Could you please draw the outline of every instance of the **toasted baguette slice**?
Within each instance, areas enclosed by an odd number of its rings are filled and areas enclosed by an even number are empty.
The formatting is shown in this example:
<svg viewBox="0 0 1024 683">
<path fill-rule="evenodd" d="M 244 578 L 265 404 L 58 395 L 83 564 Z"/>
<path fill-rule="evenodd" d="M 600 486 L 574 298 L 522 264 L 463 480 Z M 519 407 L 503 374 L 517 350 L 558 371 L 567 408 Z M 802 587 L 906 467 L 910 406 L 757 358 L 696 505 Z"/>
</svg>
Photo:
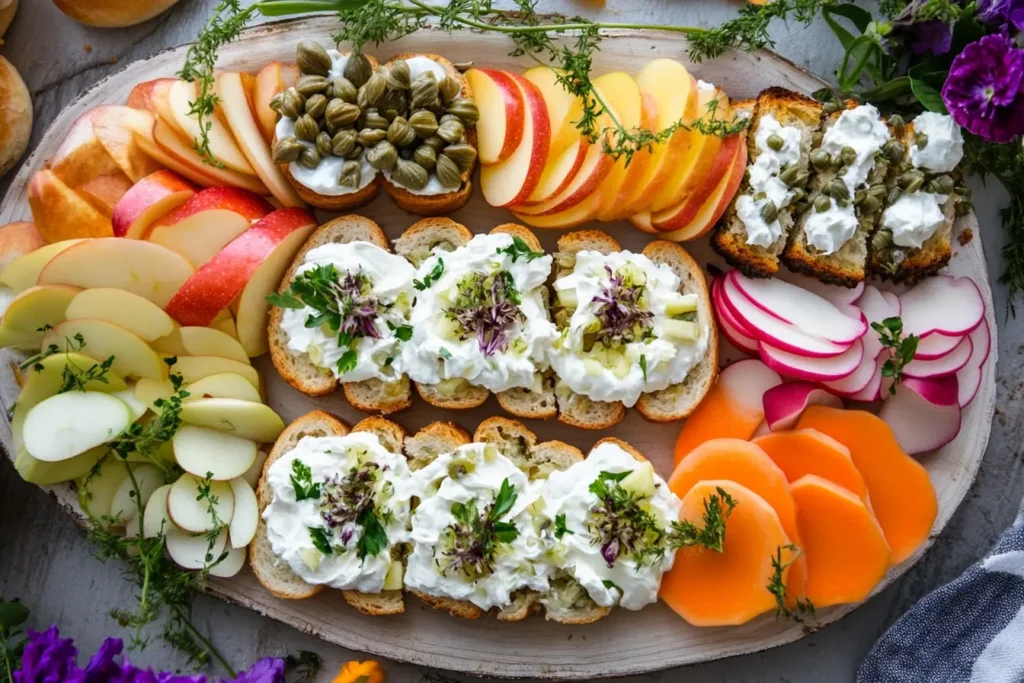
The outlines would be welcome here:
<svg viewBox="0 0 1024 683">
<path fill-rule="evenodd" d="M 703 399 L 714 384 L 718 373 L 718 331 L 713 316 L 706 278 L 700 267 L 684 248 L 677 243 L 665 241 L 656 241 L 648 244 L 642 252 L 655 263 L 669 266 L 680 279 L 680 293 L 696 293 L 698 297 L 699 325 L 709 331 L 706 355 L 687 375 L 683 382 L 658 391 L 641 394 L 635 407 L 645 418 L 654 422 L 670 422 L 688 417 Z"/>
<path fill-rule="evenodd" d="M 281 327 L 283 308 L 271 307 L 268 328 L 268 335 L 272 361 L 279 374 L 293 387 L 310 396 L 322 396 L 333 392 L 339 383 L 330 370 L 315 365 L 306 354 L 295 354 L 287 348 L 287 338 Z M 357 215 L 346 215 L 331 220 L 313 232 L 293 260 L 278 289 L 279 294 L 287 291 L 310 250 L 324 244 L 366 241 L 386 250 L 390 248 L 387 238 L 378 225 L 371 220 Z M 378 379 L 342 383 L 346 397 L 355 408 L 368 412 L 391 413 L 408 407 L 412 404 L 408 378 L 404 377 L 397 382 L 389 384 Z"/>
<path fill-rule="evenodd" d="M 881 206 L 872 214 L 865 213 L 859 206 L 854 209 L 860 224 L 853 236 L 834 253 L 825 255 L 808 243 L 805 227 L 807 219 L 813 211 L 813 203 L 820 196 L 828 194 L 828 187 L 838 176 L 835 166 L 823 169 L 812 169 L 807 198 L 803 200 L 806 211 L 798 216 L 782 258 L 789 269 L 809 275 L 829 284 L 850 287 L 854 287 L 866 277 L 868 253 L 868 240 L 881 214 Z M 869 173 L 868 184 L 883 187 L 888 175 L 886 164 L 879 164 Z M 834 125 L 842 113 L 842 109 L 824 115 L 821 128 L 823 133 Z M 860 103 L 848 99 L 844 104 L 844 109 L 854 109 Z"/>
<path fill-rule="evenodd" d="M 471 196 L 473 165 L 461 174 L 463 185 L 455 191 L 434 195 L 425 195 L 415 194 L 383 177 L 382 183 L 386 192 L 399 207 L 412 213 L 423 216 L 440 216 L 454 212 L 465 205 Z M 415 57 L 425 57 L 438 63 L 444 68 L 448 75 L 456 79 L 461 85 L 460 97 L 473 98 L 472 88 L 463 74 L 457 70 L 449 60 L 436 54 L 424 53 L 401 53 L 391 58 L 388 63 Z M 475 129 L 466 131 L 466 141 L 475 147 L 476 143 Z"/>
<path fill-rule="evenodd" d="M 937 272 L 947 265 L 952 255 L 952 236 L 957 204 L 963 199 L 955 192 L 949 195 L 942 207 L 944 221 L 930 238 L 919 248 L 904 248 L 892 244 L 891 233 L 880 228 L 873 237 L 870 244 L 869 269 L 882 278 L 899 282 L 912 283 Z M 890 184 L 893 189 L 899 189 L 894 177 L 912 168 L 909 152 L 912 145 L 916 144 L 916 134 L 912 122 L 905 126 L 904 143 L 908 152 L 903 163 L 898 168 Z M 926 181 L 934 178 L 943 174 L 926 174 Z M 957 179 L 957 173 L 949 174 Z"/>
<path fill-rule="evenodd" d="M 367 204 L 376 197 L 383 180 L 379 173 L 364 187 L 356 191 L 338 195 L 327 195 L 321 194 L 307 187 L 296 180 L 290 171 L 290 164 L 281 164 L 280 167 L 289 182 L 303 200 L 315 207 L 331 211 L 347 211 Z M 378 61 L 372 55 L 365 55 L 375 71 L 379 66 Z M 343 51 L 342 55 L 350 54 L 350 51 Z M 272 146 L 276 143 L 277 139 L 275 134 Z"/>
<path fill-rule="evenodd" d="M 727 211 L 712 237 L 712 246 L 732 265 L 750 277 L 771 277 L 779 269 L 779 258 L 786 244 L 789 233 L 793 225 L 793 203 L 778 212 L 782 233 L 777 241 L 767 248 L 747 243 L 748 235 L 745 225 L 736 213 L 734 203 Z M 762 117 L 770 114 L 784 126 L 795 126 L 801 130 L 801 157 L 798 165 L 802 171 L 807 172 L 813 132 L 818 128 L 822 108 L 820 103 L 797 93 L 781 88 L 773 87 L 761 92 L 758 96 L 747 135 L 748 153 L 748 165 L 753 165 L 759 155 L 755 141 L 755 137 Z M 744 181 L 736 197 L 750 192 L 749 181 Z"/>
</svg>

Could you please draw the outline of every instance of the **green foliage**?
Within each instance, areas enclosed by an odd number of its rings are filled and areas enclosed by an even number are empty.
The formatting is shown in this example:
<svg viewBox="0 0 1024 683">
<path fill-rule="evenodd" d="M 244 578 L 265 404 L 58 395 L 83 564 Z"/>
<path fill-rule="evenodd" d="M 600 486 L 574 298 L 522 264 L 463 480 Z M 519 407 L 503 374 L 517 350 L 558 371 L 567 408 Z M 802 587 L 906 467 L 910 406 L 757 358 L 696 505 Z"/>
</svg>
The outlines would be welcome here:
<svg viewBox="0 0 1024 683">
<path fill-rule="evenodd" d="M 21 627 L 28 619 L 29 609 L 16 599 L 9 601 L 0 598 L 0 683 L 14 683 L 13 675 L 20 667 L 20 659 L 26 643 Z"/>
<path fill-rule="evenodd" d="M 290 479 L 295 492 L 296 501 L 311 499 L 319 499 L 321 494 L 320 483 L 313 483 L 311 469 L 299 459 L 295 459 L 292 463 L 292 472 Z"/>
<path fill-rule="evenodd" d="M 683 520 L 672 523 L 668 538 L 669 545 L 674 548 L 701 546 L 720 553 L 724 551 L 725 529 L 726 522 L 732 511 L 738 503 L 722 487 L 717 487 L 717 494 L 711 494 L 704 500 L 703 527 L 698 527 L 689 520 Z"/>
<path fill-rule="evenodd" d="M 505 247 L 497 249 L 497 253 L 507 254 L 514 264 L 520 257 L 525 258 L 528 263 L 545 255 L 544 251 L 533 251 L 523 239 L 517 236 L 512 236 L 513 243 Z"/>
<path fill-rule="evenodd" d="M 889 317 L 880 322 L 871 322 L 871 327 L 879 336 L 881 344 L 889 352 L 889 358 L 884 361 L 882 368 L 882 376 L 892 378 L 892 383 L 889 389 L 890 394 L 896 394 L 896 386 L 902 379 L 905 366 L 912 361 L 918 347 L 919 339 L 916 335 L 903 336 L 903 324 L 900 317 Z"/>
<path fill-rule="evenodd" d="M 413 283 L 416 290 L 421 291 L 425 290 L 428 288 L 442 276 L 445 267 L 443 259 L 439 258 L 433 269 L 422 280 L 414 279 Z"/>
<path fill-rule="evenodd" d="M 766 588 L 776 599 L 776 616 L 790 619 L 804 625 L 815 616 L 815 607 L 810 600 L 798 598 L 794 600 L 792 608 L 787 604 L 786 595 L 786 587 L 783 577 L 784 570 L 797 560 L 800 554 L 800 549 L 793 545 L 778 546 L 776 553 L 771 558 L 773 573 Z M 791 554 L 790 558 L 784 562 L 782 556 L 784 550 Z"/>
<path fill-rule="evenodd" d="M 480 511 L 478 499 L 474 498 L 465 503 L 454 503 L 450 509 L 455 522 L 445 529 L 444 536 L 447 547 L 442 553 L 449 558 L 443 571 L 447 573 L 460 573 L 469 578 L 474 579 L 488 575 L 493 569 L 494 556 L 499 543 L 510 543 L 516 540 L 519 534 L 517 527 L 512 523 L 500 520 L 513 508 L 518 495 L 507 478 L 503 482 L 493 502 Z"/>
</svg>

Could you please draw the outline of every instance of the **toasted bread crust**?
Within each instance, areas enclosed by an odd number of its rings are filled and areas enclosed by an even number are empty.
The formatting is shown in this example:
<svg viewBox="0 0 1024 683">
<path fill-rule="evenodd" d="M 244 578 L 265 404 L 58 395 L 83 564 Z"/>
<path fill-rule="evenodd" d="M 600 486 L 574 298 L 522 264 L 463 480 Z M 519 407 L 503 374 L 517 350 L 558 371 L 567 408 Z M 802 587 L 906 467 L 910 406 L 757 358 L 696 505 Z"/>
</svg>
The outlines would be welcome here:
<svg viewBox="0 0 1024 683">
<path fill-rule="evenodd" d="M 310 189 L 295 179 L 290 170 L 290 164 L 280 164 L 279 167 L 289 182 L 303 200 L 314 207 L 329 211 L 349 211 L 366 205 L 376 197 L 382 183 L 378 173 L 366 186 L 353 192 L 337 195 L 324 195 Z"/>
</svg>

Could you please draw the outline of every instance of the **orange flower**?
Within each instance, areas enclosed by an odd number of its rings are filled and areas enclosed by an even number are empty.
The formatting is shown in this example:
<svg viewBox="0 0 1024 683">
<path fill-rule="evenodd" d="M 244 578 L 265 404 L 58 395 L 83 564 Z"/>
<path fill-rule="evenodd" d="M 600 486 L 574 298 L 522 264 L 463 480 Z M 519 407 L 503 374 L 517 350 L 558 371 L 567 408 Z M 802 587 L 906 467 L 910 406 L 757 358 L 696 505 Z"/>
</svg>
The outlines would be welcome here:
<svg viewBox="0 0 1024 683">
<path fill-rule="evenodd" d="M 334 683 L 384 683 L 384 673 L 380 664 L 372 659 L 365 661 L 351 661 L 344 664 L 339 673 L 332 682 Z"/>
</svg>

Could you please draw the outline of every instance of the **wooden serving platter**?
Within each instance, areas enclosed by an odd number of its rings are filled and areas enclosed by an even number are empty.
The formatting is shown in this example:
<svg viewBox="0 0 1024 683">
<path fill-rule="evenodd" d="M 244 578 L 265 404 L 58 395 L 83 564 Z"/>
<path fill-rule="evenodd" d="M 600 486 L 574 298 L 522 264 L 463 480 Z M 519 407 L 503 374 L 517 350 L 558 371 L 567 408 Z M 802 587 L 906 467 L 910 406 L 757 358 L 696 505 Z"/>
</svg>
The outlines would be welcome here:
<svg viewBox="0 0 1024 683">
<path fill-rule="evenodd" d="M 265 592 L 247 568 L 235 579 L 211 581 L 209 592 L 334 643 L 387 658 L 439 668 L 493 676 L 574 679 L 635 674 L 757 651 L 787 643 L 805 635 L 804 627 L 766 615 L 740 627 L 693 628 L 660 603 L 636 613 L 618 609 L 608 618 L 589 626 L 563 626 L 535 617 L 512 625 L 490 618 L 468 622 L 434 610 L 407 595 L 405 615 L 379 618 L 365 617 L 346 605 L 337 592 L 327 591 L 308 601 L 280 601 Z M 955 441 L 923 459 L 938 494 L 939 511 L 930 539 L 908 560 L 891 571 L 875 590 L 882 591 L 917 561 L 941 532 L 973 482 L 988 441 L 995 400 L 996 328 L 986 264 L 974 215 L 963 218 L 958 228 L 971 228 L 975 238 L 964 246 L 957 245 L 948 273 L 973 277 L 984 294 L 992 336 L 992 354 L 985 367 L 980 392 L 964 412 L 962 429 Z M 77 116 L 96 105 L 125 102 L 131 88 L 140 81 L 174 75 L 184 61 L 185 46 L 131 64 L 87 91 L 57 117 L 15 179 L 0 206 L 0 224 L 30 217 L 25 193 L 30 176 L 45 165 Z M 808 93 L 824 85 L 822 81 L 771 52 L 733 53 L 691 68 L 695 76 L 722 86 L 734 98 L 748 97 L 773 84 Z M 293 61 L 295 43 L 307 37 L 329 45 L 337 23 L 332 16 L 263 25 L 245 32 L 239 41 L 222 48 L 219 67 L 254 72 L 271 60 Z M 383 62 L 393 54 L 409 51 L 439 53 L 456 62 L 470 61 L 497 68 L 527 68 L 532 61 L 507 57 L 511 45 L 500 35 L 461 32 L 454 36 L 426 29 L 390 44 L 367 49 Z M 541 439 L 562 439 L 587 451 L 599 437 L 612 433 L 641 449 L 664 477 L 670 473 L 678 424 L 648 424 L 633 410 L 620 425 L 600 433 L 581 431 L 555 422 L 527 422 Z M 619 70 L 635 73 L 652 57 L 672 57 L 689 66 L 684 39 L 671 33 L 626 31 L 610 33 L 593 61 L 596 74 Z M 265 382 L 268 403 L 288 421 L 316 407 L 354 423 L 363 417 L 338 395 L 312 400 L 287 387 L 265 357 L 254 361 Z M 493 397 L 482 408 L 462 412 L 444 412 L 417 400 L 412 409 L 393 417 L 411 432 L 435 420 L 452 420 L 471 432 L 482 419 L 502 412 Z M 451 216 L 477 233 L 514 219 L 507 211 L 489 207 L 477 191 L 467 206 Z M 398 209 L 384 192 L 371 204 L 358 212 L 377 221 L 393 239 L 418 219 Z M 624 223 L 594 224 L 585 227 L 605 229 L 631 251 L 639 251 L 652 238 Z M 10 368 L 11 354 L 5 351 L 0 366 L 0 406 L 6 413 L 19 391 Z M 721 264 L 705 239 L 684 244 L 701 264 Z M 52 487 L 52 494 L 71 514 L 82 515 L 70 486 Z M 831 623 L 857 607 L 853 605 L 819 610 L 818 625 Z M 553 249 L 562 231 L 538 231 L 546 249 Z M 0 419 L 0 441 L 10 454 L 10 422 Z M 731 356 L 723 338 L 723 361 Z"/>
</svg>

